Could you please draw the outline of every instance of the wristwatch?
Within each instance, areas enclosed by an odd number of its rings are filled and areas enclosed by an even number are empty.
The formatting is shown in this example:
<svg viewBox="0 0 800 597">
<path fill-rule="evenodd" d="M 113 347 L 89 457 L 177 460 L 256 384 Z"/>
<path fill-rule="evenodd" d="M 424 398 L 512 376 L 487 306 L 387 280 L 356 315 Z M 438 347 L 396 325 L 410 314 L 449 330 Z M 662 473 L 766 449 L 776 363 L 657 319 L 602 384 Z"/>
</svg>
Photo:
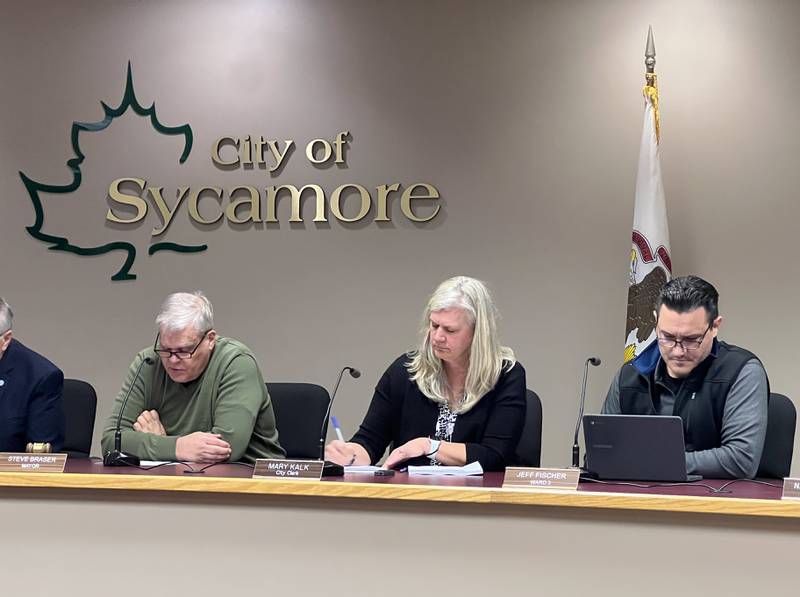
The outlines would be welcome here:
<svg viewBox="0 0 800 597">
<path fill-rule="evenodd" d="M 434 439 L 429 439 L 430 443 L 430 452 L 426 454 L 426 457 L 432 458 L 436 455 L 440 447 L 441 441 Z"/>
</svg>

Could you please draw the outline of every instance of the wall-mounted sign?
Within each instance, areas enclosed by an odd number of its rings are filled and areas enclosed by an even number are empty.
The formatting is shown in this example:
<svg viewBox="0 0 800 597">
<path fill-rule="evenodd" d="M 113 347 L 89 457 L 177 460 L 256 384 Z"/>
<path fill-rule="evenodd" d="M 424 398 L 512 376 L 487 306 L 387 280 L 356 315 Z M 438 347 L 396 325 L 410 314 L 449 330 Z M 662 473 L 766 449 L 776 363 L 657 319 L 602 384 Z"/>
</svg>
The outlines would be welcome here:
<svg viewBox="0 0 800 597">
<path fill-rule="evenodd" d="M 289 223 L 303 222 L 303 204 L 310 201 L 314 207 L 313 223 L 326 224 L 332 220 L 351 223 L 369 219 L 374 222 L 391 222 L 390 204 L 397 203 L 403 218 L 418 223 L 432 221 L 440 212 L 440 193 L 434 185 L 424 182 L 406 184 L 394 182 L 368 187 L 357 182 L 342 184 L 327 190 L 313 181 L 304 185 L 276 184 L 260 187 L 249 185 L 223 186 L 186 184 L 169 191 L 142 172 L 127 172 L 113 177 L 108 186 L 106 220 L 119 227 L 138 225 L 152 211 L 160 220 L 152 232 L 148 255 L 164 251 L 193 253 L 207 251 L 208 244 L 187 245 L 166 240 L 168 230 L 177 217 L 186 217 L 200 227 L 212 227 L 222 220 L 235 224 L 257 223 L 278 224 L 278 202 L 289 201 L 291 209 Z M 110 279 L 117 281 L 135 279 L 134 266 L 137 250 L 131 242 L 123 240 L 88 247 L 49 230 L 59 228 L 49 222 L 45 231 L 46 194 L 71 194 L 80 187 L 82 180 L 81 166 L 86 158 L 80 145 L 82 135 L 103 131 L 130 109 L 137 115 L 148 118 L 154 129 L 161 134 L 182 136 L 185 144 L 178 163 L 185 163 L 193 148 L 193 132 L 190 125 L 166 126 L 158 119 L 154 102 L 148 109 L 142 106 L 135 94 L 131 66 L 129 62 L 125 91 L 120 103 L 115 109 L 103 102 L 104 119 L 93 123 L 72 122 L 71 140 L 74 157 L 66 162 L 73 175 L 72 181 L 64 186 L 37 182 L 21 171 L 21 178 L 35 209 L 35 222 L 26 228 L 34 238 L 48 244 L 51 250 L 70 252 L 82 256 L 119 251 L 125 255 L 122 265 Z M 267 169 L 277 177 L 292 157 L 295 148 L 302 144 L 305 150 L 302 158 L 315 166 L 346 165 L 348 144 L 354 139 L 350 131 L 342 130 L 331 140 L 322 137 L 305 141 L 270 139 L 263 135 L 225 136 L 215 139 L 209 151 L 210 163 L 215 169 L 234 170 L 254 166 Z M 358 207 L 355 211 L 343 209 L 345 201 Z"/>
</svg>

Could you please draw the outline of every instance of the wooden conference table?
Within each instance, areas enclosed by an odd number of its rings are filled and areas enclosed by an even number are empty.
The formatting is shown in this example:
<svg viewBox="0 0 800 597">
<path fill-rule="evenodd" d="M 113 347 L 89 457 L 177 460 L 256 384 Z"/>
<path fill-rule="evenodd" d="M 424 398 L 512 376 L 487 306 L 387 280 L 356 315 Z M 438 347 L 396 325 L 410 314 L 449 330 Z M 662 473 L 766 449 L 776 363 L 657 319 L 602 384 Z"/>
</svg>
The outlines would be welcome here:
<svg viewBox="0 0 800 597">
<path fill-rule="evenodd" d="M 780 501 L 780 482 L 730 484 L 727 493 L 713 494 L 700 485 L 649 489 L 582 483 L 577 493 L 533 492 L 501 489 L 502 474 L 463 478 L 355 475 L 312 481 L 252 480 L 250 468 L 234 465 L 219 465 L 194 475 L 183 465 L 172 465 L 145 472 L 128 468 L 108 468 L 88 460 L 69 460 L 65 474 L 0 473 L 0 568 L 4 595 L 244 595 L 256 592 L 273 595 L 405 595 L 446 593 L 452 595 L 532 594 L 657 595 L 751 594 L 756 591 L 794 589 L 800 554 L 800 501 Z M 725 482 L 713 480 L 703 483 L 719 489 Z"/>
</svg>

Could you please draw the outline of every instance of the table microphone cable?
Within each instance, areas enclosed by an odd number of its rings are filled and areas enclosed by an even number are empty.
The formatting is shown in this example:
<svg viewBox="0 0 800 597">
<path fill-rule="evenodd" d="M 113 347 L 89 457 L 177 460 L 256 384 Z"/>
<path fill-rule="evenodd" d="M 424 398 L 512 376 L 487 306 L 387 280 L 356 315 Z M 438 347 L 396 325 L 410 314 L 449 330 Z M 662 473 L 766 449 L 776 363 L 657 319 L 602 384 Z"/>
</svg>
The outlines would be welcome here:
<svg viewBox="0 0 800 597">
<path fill-rule="evenodd" d="M 235 461 L 237 462 L 221 462 L 211 463 L 204 466 L 199 469 L 193 469 L 190 471 L 185 471 L 192 473 L 202 473 L 211 468 L 216 466 L 223 465 L 235 465 L 242 466 L 246 467 L 250 469 L 254 469 L 256 467 L 254 465 L 249 463 L 241 462 Z"/>
<path fill-rule="evenodd" d="M 749 483 L 766 485 L 771 487 L 780 488 L 783 486 L 764 481 L 753 479 L 735 479 L 727 482 L 717 488 L 702 482 L 681 482 L 659 483 L 647 484 L 623 481 L 607 481 L 589 478 L 582 478 L 581 481 L 601 484 L 605 485 L 626 486 L 645 489 L 668 487 L 698 487 L 706 489 L 711 494 L 733 493 L 727 488 L 734 483 Z"/>
</svg>

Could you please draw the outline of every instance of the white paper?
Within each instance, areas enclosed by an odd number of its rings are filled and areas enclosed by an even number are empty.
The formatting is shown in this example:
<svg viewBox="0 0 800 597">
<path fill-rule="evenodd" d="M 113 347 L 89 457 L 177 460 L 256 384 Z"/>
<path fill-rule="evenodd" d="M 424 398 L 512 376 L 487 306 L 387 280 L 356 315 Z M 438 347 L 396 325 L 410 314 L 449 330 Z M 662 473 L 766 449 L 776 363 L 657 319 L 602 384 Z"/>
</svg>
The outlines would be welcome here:
<svg viewBox="0 0 800 597">
<path fill-rule="evenodd" d="M 353 466 L 345 466 L 344 469 L 345 474 L 356 473 L 365 473 L 374 474 L 374 472 L 381 469 L 381 467 L 372 465 L 355 465 Z"/>
<path fill-rule="evenodd" d="M 483 475 L 483 470 L 479 462 L 475 461 L 462 467 L 454 466 L 409 466 L 408 471 L 409 475 L 441 475 L 464 476 Z"/>
</svg>

